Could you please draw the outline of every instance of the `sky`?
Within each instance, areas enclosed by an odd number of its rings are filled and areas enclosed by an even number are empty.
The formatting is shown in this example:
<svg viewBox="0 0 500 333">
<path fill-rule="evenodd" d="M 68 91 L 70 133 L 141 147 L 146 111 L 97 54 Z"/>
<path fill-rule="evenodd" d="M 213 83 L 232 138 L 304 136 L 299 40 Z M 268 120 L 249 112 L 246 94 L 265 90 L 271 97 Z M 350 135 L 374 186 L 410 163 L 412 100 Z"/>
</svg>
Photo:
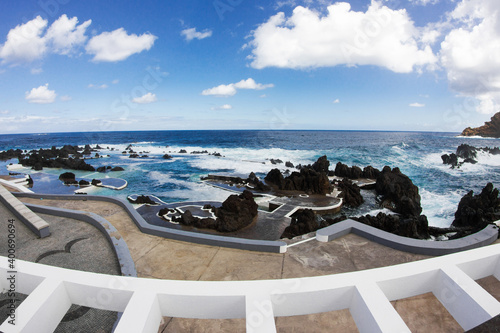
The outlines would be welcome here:
<svg viewBox="0 0 500 333">
<path fill-rule="evenodd" d="M 480 126 L 500 109 L 500 0 L 368 0 L 337 1 L 319 0 L 185 0 L 181 1 L 39 0 L 2 0 L 0 4 L 0 134 L 25 133 L 150 130 L 256 129 L 271 130 L 369 130 L 459 132 L 468 126 Z"/>
</svg>

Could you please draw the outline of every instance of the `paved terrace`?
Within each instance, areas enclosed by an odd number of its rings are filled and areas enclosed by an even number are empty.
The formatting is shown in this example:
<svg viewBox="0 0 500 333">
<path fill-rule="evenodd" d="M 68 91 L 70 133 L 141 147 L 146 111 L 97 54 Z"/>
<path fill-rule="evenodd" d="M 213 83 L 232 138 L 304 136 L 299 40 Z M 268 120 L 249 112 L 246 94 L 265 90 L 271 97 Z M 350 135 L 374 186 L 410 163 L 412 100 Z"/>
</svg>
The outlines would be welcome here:
<svg viewBox="0 0 500 333">
<path fill-rule="evenodd" d="M 362 270 L 408 262 L 427 258 L 427 256 L 411 254 L 391 249 L 351 234 L 327 243 L 321 243 L 313 239 L 289 248 L 285 254 L 263 253 L 200 245 L 175 241 L 141 233 L 123 209 L 117 205 L 98 201 L 64 200 L 55 200 L 20 198 L 22 202 L 96 213 L 114 225 L 128 246 L 139 277 L 162 279 L 213 281 L 279 279 L 298 277 L 309 277 Z M 441 332 L 462 332 L 463 330 L 432 293 L 391 302 L 412 331 Z M 342 310 L 311 315 L 276 318 L 276 327 L 279 332 L 319 332 L 323 331 L 356 332 L 357 329 L 349 310 Z M 159 332 L 245 332 L 245 319 L 213 320 L 172 318 L 164 317 Z M 59 234 L 57 230 L 64 224 L 68 225 L 71 231 L 74 221 L 65 220 L 59 225 L 50 226 L 53 234 L 44 240 L 32 239 L 22 244 L 22 250 L 40 247 L 39 243 L 46 240 L 52 242 L 58 248 L 69 239 L 73 239 L 72 232 Z M 500 301 L 500 282 L 493 277 L 487 277 L 477 282 Z M 99 266 L 108 264 L 97 263 L 95 259 L 100 257 L 101 245 L 93 245 L 85 254 L 87 260 Z M 0 218 L 5 222 L 8 216 L 4 209 Z M 43 216 L 50 224 L 55 222 L 50 216 Z M 19 258 L 30 260 L 34 258 Z"/>
</svg>

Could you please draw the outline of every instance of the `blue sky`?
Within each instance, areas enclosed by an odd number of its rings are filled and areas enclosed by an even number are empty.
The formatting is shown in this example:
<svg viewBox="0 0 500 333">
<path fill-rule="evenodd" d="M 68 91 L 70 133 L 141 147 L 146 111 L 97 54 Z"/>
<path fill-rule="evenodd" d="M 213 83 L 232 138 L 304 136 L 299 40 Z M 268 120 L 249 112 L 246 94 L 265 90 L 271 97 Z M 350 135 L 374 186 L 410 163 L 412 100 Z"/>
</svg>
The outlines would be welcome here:
<svg viewBox="0 0 500 333">
<path fill-rule="evenodd" d="M 247 0 L 173 1 L 145 1 L 7 0 L 0 2 L 0 133 L 22 133 L 90 131 L 200 129 L 290 129 L 460 131 L 467 126 L 479 126 L 500 110 L 500 25 L 498 18 L 500 3 L 496 0 L 366 0 L 347 1 L 303 0 L 251 1 Z"/>
</svg>

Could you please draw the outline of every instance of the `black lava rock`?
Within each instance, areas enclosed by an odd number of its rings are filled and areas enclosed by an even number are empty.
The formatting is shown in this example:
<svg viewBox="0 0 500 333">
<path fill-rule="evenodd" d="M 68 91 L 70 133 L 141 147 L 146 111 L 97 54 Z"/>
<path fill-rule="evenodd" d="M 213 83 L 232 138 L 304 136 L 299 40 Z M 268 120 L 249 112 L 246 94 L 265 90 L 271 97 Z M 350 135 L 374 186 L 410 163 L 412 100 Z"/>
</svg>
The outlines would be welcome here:
<svg viewBox="0 0 500 333">
<path fill-rule="evenodd" d="M 378 194 L 383 196 L 382 205 L 383 206 L 396 212 L 406 217 L 411 216 L 419 216 L 422 211 L 420 200 L 421 200 L 417 186 L 413 184 L 410 178 L 402 173 L 398 168 L 391 169 L 387 166 L 383 168 L 383 169 L 376 182 L 376 190 Z"/>
<path fill-rule="evenodd" d="M 495 188 L 492 183 L 488 183 L 483 189 L 480 194 L 476 195 L 471 191 L 462 198 L 458 206 L 452 226 L 457 227 L 470 227 L 476 230 L 482 229 L 488 224 L 500 219 L 500 199 L 498 198 L 499 190 Z"/>
</svg>

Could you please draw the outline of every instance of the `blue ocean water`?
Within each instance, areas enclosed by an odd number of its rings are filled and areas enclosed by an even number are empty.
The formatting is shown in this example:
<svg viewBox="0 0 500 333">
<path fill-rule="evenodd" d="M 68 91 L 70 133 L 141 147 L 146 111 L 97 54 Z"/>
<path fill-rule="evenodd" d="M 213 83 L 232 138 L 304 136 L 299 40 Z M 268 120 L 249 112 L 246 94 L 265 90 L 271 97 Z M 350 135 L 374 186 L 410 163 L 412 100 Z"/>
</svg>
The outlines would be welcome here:
<svg viewBox="0 0 500 333">
<path fill-rule="evenodd" d="M 131 194 L 152 194 L 167 202 L 194 200 L 225 200 L 229 193 L 200 182 L 200 177 L 209 174 L 221 174 L 247 176 L 252 171 L 262 178 L 271 169 L 276 167 L 286 170 L 284 164 L 273 165 L 269 159 L 279 159 L 297 164 L 309 164 L 325 154 L 331 163 L 330 169 L 334 169 L 337 162 L 363 167 L 369 165 L 380 169 L 384 166 L 399 167 L 403 173 L 407 174 L 419 188 L 422 199 L 423 213 L 428 217 L 430 225 L 447 226 L 452 222 L 460 198 L 470 190 L 479 191 L 489 182 L 500 187 L 500 157 L 479 153 L 477 164 L 465 164 L 461 169 L 452 169 L 442 164 L 440 155 L 454 152 L 459 144 L 466 143 L 477 147 L 500 146 L 500 140 L 494 139 L 456 137 L 458 133 L 341 131 L 141 131 L 136 132 L 51 133 L 36 134 L 0 135 L 0 150 L 49 148 L 53 146 L 60 147 L 66 144 L 77 145 L 99 145 L 105 149 L 99 153 L 110 157 L 87 161 L 94 166 L 122 166 L 126 171 L 103 174 L 87 172 L 75 172 L 77 177 L 88 178 L 111 177 L 122 178 L 128 181 L 128 187 L 120 192 L 107 189 L 96 189 L 92 194 L 117 196 L 123 198 Z M 121 153 L 131 143 L 135 152 L 148 154 L 148 158 L 132 159 Z M 223 157 L 204 154 L 190 154 L 191 151 L 219 152 Z M 0 164 L 0 173 L 6 173 L 6 164 L 18 162 L 11 160 Z M 64 171 L 44 169 L 43 174 L 58 175 Z M 165 152 L 173 156 L 171 160 L 161 159 Z M 28 169 L 20 169 L 21 172 L 36 173 Z M 187 150 L 187 154 L 178 153 L 182 149 Z"/>
</svg>

